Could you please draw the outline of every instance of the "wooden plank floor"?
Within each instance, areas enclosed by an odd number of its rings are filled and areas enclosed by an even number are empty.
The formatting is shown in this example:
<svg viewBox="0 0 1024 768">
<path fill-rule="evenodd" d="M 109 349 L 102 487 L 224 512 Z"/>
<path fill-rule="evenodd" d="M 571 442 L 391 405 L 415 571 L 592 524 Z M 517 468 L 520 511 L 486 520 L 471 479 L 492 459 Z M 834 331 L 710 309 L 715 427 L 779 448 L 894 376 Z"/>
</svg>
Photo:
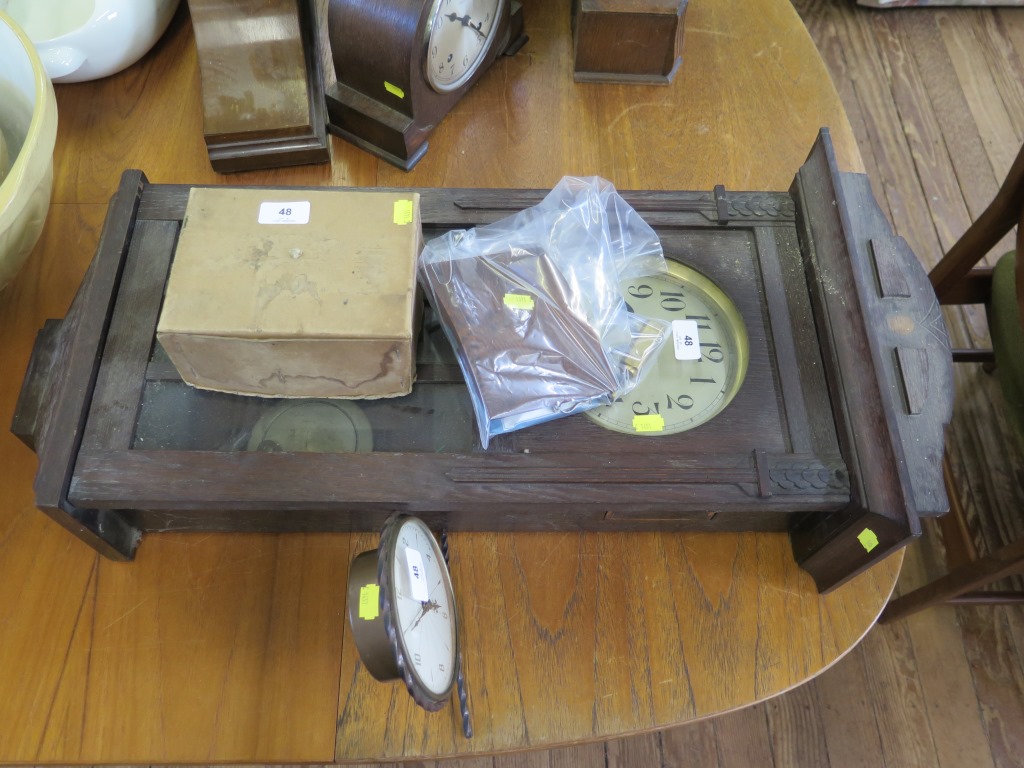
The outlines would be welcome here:
<svg viewBox="0 0 1024 768">
<path fill-rule="evenodd" d="M 701 768 L 855 768 L 905 767 L 980 768 L 1024 765 L 1024 607 L 940 607 L 896 625 L 875 627 L 860 646 L 816 680 L 769 702 L 707 722 L 603 744 L 472 761 L 445 761 L 436 768 L 583 768 L 591 766 L 697 766 Z M 873 11 L 855 6 L 851 0 L 793 0 L 831 71 L 853 126 L 877 198 L 898 231 L 929 268 L 989 202 L 1024 138 L 1024 8 L 943 8 Z M 994 380 L 975 366 L 958 366 L 958 398 L 948 446 L 977 545 L 983 550 L 1024 531 L 1024 444 L 1015 433 L 1006 431 Z M 924 539 L 909 551 L 898 589 L 911 589 L 942 572 L 944 554 L 937 526 L 928 524 Z M 950 312 L 947 317 L 955 346 L 987 346 L 987 328 L 982 310 Z"/>
<path fill-rule="evenodd" d="M 976 768 L 1024 766 L 1024 607 L 946 608 L 927 611 L 895 626 L 875 627 L 860 646 L 816 680 L 764 704 L 708 721 L 662 732 L 557 750 L 435 763 L 431 768 L 566 768 L 660 766 L 818 768 L 917 768 Z M 929 267 L 991 199 L 1024 137 L 1024 8 L 943 8 L 872 11 L 854 6 L 852 0 L 793 0 L 829 66 L 851 120 L 878 200 L 896 228 Z M 1006 431 L 994 381 L 975 366 L 959 366 L 957 407 L 948 444 L 976 543 L 984 550 L 1024 529 L 1024 446 L 1017 434 Z M 910 549 L 898 589 L 907 590 L 930 579 L 942 569 L 943 548 L 936 526 L 928 525 L 922 543 Z M 983 314 L 975 311 L 950 313 L 946 318 L 957 346 L 984 346 L 988 336 Z M 776 43 L 764 41 L 768 54 Z"/>
</svg>

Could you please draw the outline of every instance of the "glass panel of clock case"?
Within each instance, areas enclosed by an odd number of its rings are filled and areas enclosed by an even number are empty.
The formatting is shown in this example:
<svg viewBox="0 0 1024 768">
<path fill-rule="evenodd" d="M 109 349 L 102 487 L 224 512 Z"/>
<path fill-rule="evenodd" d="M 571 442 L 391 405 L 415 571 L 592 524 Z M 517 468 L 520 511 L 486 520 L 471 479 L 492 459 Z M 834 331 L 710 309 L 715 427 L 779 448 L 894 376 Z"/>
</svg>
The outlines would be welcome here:
<svg viewBox="0 0 1024 768">
<path fill-rule="evenodd" d="M 321 400 L 258 398 L 196 389 L 181 382 L 159 344 L 154 345 L 132 448 L 143 450 L 186 450 L 300 452 L 420 452 L 467 453 L 473 448 L 476 431 L 469 397 L 452 351 L 429 311 L 425 317 L 418 350 L 418 379 L 412 394 L 404 397 L 369 400 Z"/>
<path fill-rule="evenodd" d="M 417 380 L 413 393 L 405 397 L 347 401 L 256 398 L 201 390 L 184 385 L 158 343 L 153 343 L 132 448 L 138 450 L 192 450 L 199 451 L 480 453 L 471 403 L 455 356 L 432 310 L 427 306 L 417 349 Z M 708 450 L 748 452 L 754 450 L 783 451 L 788 449 L 777 383 L 772 376 L 770 330 L 758 294 L 758 239 L 750 228 L 719 232 L 687 228 L 660 230 L 667 259 L 684 263 L 712 278 L 740 308 L 748 335 L 753 384 L 741 386 L 734 403 L 706 424 L 685 434 L 667 436 L 658 441 L 665 451 L 684 454 Z M 606 450 L 640 454 L 651 449 L 649 437 L 614 433 L 580 414 L 504 435 L 493 441 L 489 453 L 591 452 L 598 443 Z"/>
</svg>

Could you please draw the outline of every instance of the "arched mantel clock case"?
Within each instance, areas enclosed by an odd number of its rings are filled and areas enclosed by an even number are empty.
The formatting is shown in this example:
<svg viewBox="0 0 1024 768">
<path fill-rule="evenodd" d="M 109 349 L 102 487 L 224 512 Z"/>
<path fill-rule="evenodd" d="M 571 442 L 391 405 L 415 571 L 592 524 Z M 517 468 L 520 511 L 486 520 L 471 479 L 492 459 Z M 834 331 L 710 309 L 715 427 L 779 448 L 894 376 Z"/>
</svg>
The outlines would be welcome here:
<svg viewBox="0 0 1024 768">
<path fill-rule="evenodd" d="M 427 151 L 429 134 L 501 54 L 512 55 L 525 43 L 521 4 L 515 0 L 391 0 L 387 2 L 330 0 L 328 24 L 336 81 L 325 89 L 329 131 L 408 171 Z"/>
</svg>

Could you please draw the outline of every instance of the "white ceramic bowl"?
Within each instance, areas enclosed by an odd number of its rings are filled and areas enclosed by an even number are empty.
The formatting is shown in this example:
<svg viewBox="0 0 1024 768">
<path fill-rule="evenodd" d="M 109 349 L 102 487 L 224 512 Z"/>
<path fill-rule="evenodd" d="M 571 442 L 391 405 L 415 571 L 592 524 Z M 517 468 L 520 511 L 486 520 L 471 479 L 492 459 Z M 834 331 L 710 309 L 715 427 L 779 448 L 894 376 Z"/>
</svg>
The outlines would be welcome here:
<svg viewBox="0 0 1024 768">
<path fill-rule="evenodd" d="M 165 31 L 177 7 L 179 0 L 0 0 L 0 11 L 5 11 L 22 27 L 35 44 L 46 70 L 53 82 L 77 82 L 105 77 L 132 65 L 147 52 Z"/>
<path fill-rule="evenodd" d="M 0 170 L 0 269 L 0 289 L 6 286 L 21 267 L 39 238 L 48 211 L 52 184 L 52 160 L 57 128 L 57 107 L 53 87 L 29 38 L 8 15 L 0 12 L 0 124 L 9 157 L 8 167 Z"/>
</svg>

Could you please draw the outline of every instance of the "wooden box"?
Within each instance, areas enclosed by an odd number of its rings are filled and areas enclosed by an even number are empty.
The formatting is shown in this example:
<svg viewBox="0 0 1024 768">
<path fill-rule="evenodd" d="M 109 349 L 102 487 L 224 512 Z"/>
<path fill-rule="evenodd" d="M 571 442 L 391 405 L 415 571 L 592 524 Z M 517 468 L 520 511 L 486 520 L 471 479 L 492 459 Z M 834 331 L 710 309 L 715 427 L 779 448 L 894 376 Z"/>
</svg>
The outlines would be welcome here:
<svg viewBox="0 0 1024 768">
<path fill-rule="evenodd" d="M 685 13 L 689 0 L 573 0 L 574 79 L 578 82 L 602 82 L 667 84 L 672 81 L 681 63 Z"/>
<path fill-rule="evenodd" d="M 186 383 L 205 389 L 269 397 L 389 397 L 410 394 L 414 377 L 414 323 L 418 313 L 415 270 L 421 243 L 418 193 L 252 189 L 214 187 L 191 189 L 156 332 L 158 340 Z"/>
<path fill-rule="evenodd" d="M 733 299 L 748 331 L 750 368 L 729 408 L 694 430 L 656 437 L 615 433 L 580 414 L 499 436 L 481 450 L 462 373 L 428 307 L 417 353 L 417 383 L 408 397 L 363 401 L 281 401 L 199 391 L 185 385 L 153 339 L 161 298 L 190 188 L 148 184 L 139 171 L 127 172 L 112 204 L 95 260 L 66 319 L 43 328 L 24 383 L 12 428 L 40 457 L 35 486 L 38 507 L 111 558 L 131 558 L 144 532 L 240 530 L 253 531 L 375 530 L 397 509 L 454 530 L 788 531 L 796 560 L 823 590 L 831 589 L 920 534 L 920 516 L 943 514 L 948 506 L 942 482 L 943 430 L 952 410 L 952 367 L 945 328 L 925 271 L 876 207 L 866 176 L 838 172 L 827 132 L 823 132 L 788 192 L 623 192 L 625 198 L 659 234 L 667 256 L 702 272 Z M 495 221 L 543 199 L 545 191 L 426 189 L 420 191 L 424 236 Z M 332 418 L 348 436 L 343 449 L 286 436 L 264 443 L 268 425 L 285 407 Z"/>
</svg>

